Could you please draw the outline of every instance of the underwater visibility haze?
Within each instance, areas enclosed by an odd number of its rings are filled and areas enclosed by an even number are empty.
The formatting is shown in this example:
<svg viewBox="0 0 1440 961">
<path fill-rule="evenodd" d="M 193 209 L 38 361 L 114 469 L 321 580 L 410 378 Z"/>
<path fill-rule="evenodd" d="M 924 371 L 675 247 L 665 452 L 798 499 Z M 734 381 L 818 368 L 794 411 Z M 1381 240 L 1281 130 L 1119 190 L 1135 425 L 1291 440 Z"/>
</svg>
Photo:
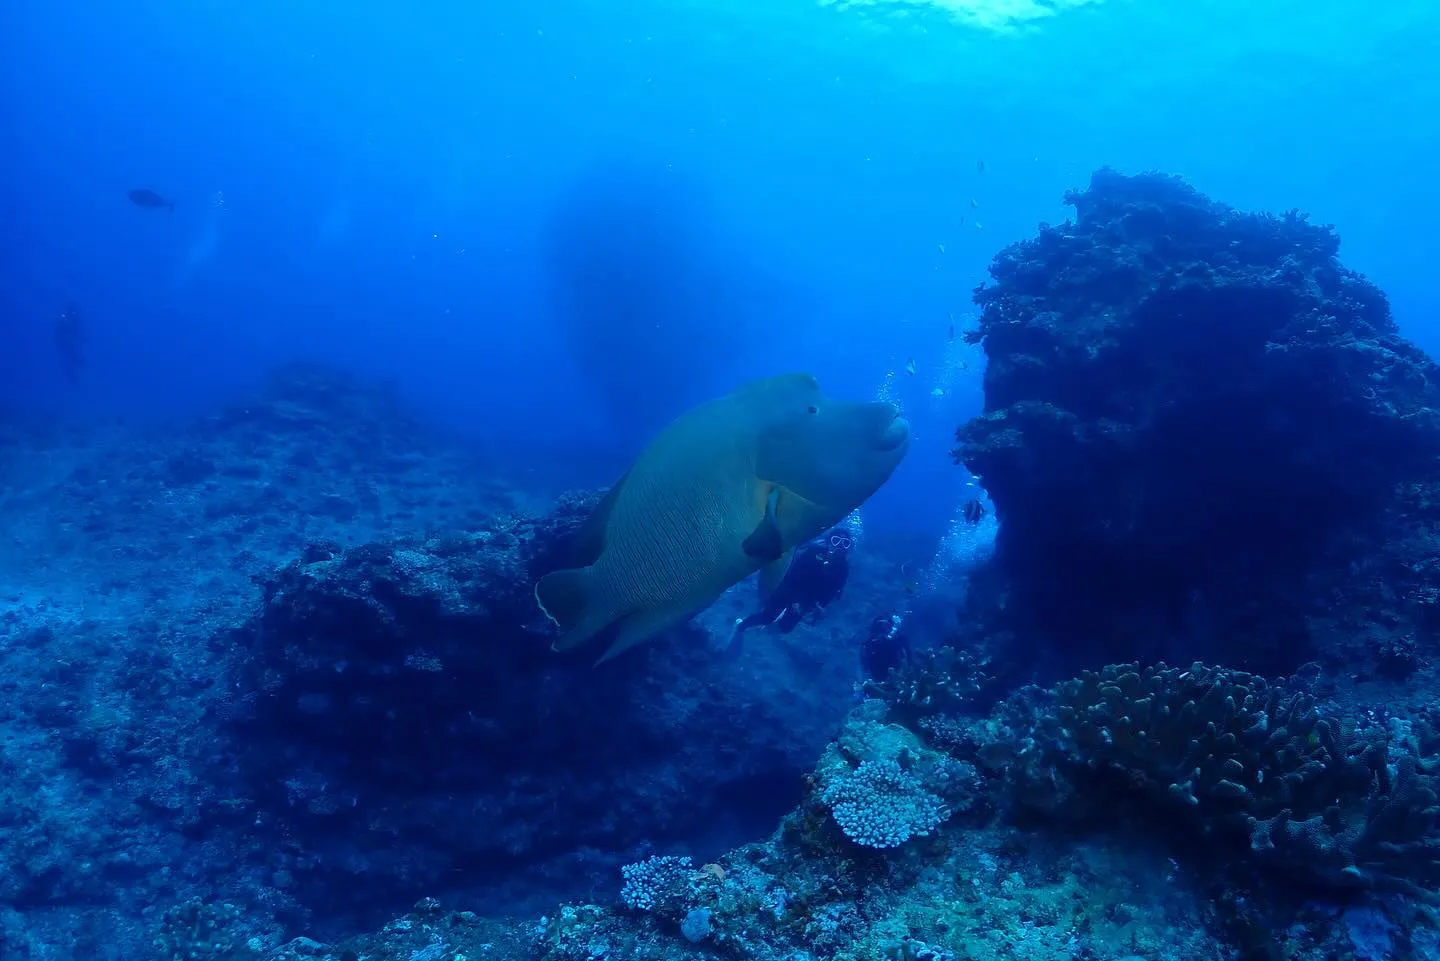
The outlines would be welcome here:
<svg viewBox="0 0 1440 961">
<path fill-rule="evenodd" d="M 0 18 L 0 959 L 536 961 L 957 961 L 1003 959 L 1333 961 L 1440 959 L 1440 319 L 1438 8 L 1426 2 L 1082 0 L 542 0 L 525 4 L 15 2 Z"/>
</svg>

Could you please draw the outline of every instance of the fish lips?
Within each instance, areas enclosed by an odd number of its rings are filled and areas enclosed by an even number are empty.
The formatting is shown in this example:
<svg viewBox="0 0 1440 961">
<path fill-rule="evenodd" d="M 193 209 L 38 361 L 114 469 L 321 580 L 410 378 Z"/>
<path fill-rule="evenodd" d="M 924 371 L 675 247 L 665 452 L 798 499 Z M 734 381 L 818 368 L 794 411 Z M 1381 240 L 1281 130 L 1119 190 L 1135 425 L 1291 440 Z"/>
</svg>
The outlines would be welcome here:
<svg viewBox="0 0 1440 961">
<path fill-rule="evenodd" d="M 902 416 L 897 411 L 877 441 L 877 448 L 882 451 L 892 451 L 898 449 L 907 444 L 910 436 L 910 423 Z"/>
</svg>

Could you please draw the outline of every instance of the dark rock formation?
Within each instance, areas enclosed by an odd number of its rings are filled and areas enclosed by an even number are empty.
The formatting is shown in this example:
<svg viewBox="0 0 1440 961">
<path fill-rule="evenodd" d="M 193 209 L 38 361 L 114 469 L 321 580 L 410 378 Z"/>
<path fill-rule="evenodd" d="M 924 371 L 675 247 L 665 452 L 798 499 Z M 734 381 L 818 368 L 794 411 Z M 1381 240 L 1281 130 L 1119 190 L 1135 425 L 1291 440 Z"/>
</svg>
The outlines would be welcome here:
<svg viewBox="0 0 1440 961">
<path fill-rule="evenodd" d="M 1382 292 L 1337 261 L 1337 234 L 1292 212 L 1281 217 L 1243 213 L 1213 202 L 1177 179 L 1151 174 L 1129 177 L 1102 169 L 1086 191 L 1067 196 L 1077 219 L 1002 250 L 989 270 L 995 282 L 976 291 L 987 367 L 985 412 L 959 429 L 956 456 L 982 477 L 1002 522 L 996 556 L 1009 596 L 1006 618 L 1040 628 L 1055 649 L 1087 661 L 1159 656 L 1206 657 L 1273 673 L 1293 669 L 1317 649 L 1317 619 L 1360 607 L 1403 634 L 1427 599 L 1422 583 L 1380 586 L 1379 562 L 1421 577 L 1433 566 L 1434 545 L 1420 537 L 1398 561 L 1387 543 L 1431 517 L 1440 437 L 1440 372 L 1425 354 L 1398 335 Z"/>
<path fill-rule="evenodd" d="M 786 638 L 753 638 L 737 660 L 715 658 L 706 645 L 754 595 L 729 597 L 695 627 L 592 670 L 600 650 L 554 655 L 530 590 L 534 575 L 550 567 L 587 504 L 505 481 L 527 462 L 496 463 L 497 451 L 460 445 L 417 422 L 394 393 L 321 368 L 279 370 L 263 389 L 200 421 L 168 426 L 22 427 L 0 472 L 0 956 L 149 958 L 164 913 L 166 956 L 246 958 L 229 947 L 296 929 L 320 937 L 380 921 L 427 893 L 510 915 L 566 897 L 606 897 L 619 890 L 619 864 L 674 847 L 699 855 L 763 835 L 802 791 L 802 781 L 844 712 L 856 674 L 855 641 L 841 611 Z M 854 576 L 848 599 L 878 596 L 890 568 L 877 560 Z M 574 474 L 574 451 L 553 473 Z"/>
<path fill-rule="evenodd" d="M 274 867 L 293 877 L 303 903 L 364 902 L 385 910 L 421 892 L 463 892 L 473 904 L 510 912 L 572 890 L 609 890 L 624 859 L 672 843 L 703 854 L 764 833 L 803 790 L 801 781 L 844 711 L 851 665 L 780 690 L 794 670 L 778 646 L 753 644 L 743 664 L 718 660 L 706 631 L 695 625 L 596 669 L 597 650 L 555 655 L 530 589 L 537 574 L 557 566 L 555 552 L 590 504 L 571 498 L 549 518 L 501 517 L 481 531 L 341 550 L 317 547 L 264 582 L 264 608 L 252 627 L 251 655 L 241 674 L 245 702 L 237 722 L 243 776 L 266 828 L 289 841 L 273 853 Z"/>
</svg>

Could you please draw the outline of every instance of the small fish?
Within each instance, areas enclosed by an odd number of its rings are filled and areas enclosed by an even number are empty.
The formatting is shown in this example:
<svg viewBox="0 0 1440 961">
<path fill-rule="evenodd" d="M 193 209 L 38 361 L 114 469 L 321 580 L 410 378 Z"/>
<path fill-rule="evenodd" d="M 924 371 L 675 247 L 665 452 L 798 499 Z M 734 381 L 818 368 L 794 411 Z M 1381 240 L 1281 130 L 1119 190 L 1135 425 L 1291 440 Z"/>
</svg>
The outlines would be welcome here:
<svg viewBox="0 0 1440 961">
<path fill-rule="evenodd" d="M 977 160 L 977 171 L 980 173 L 984 173 L 986 168 L 985 161 L 982 159 Z"/>
<path fill-rule="evenodd" d="M 972 198 L 970 202 L 972 208 L 978 208 L 979 204 L 977 199 Z"/>
<path fill-rule="evenodd" d="M 916 366 L 915 362 L 912 358 L 906 361 L 905 370 L 908 375 L 913 376 L 916 374 Z"/>
<path fill-rule="evenodd" d="M 959 219 L 959 225 L 963 227 L 967 219 L 963 214 Z"/>
<path fill-rule="evenodd" d="M 955 328 L 953 321 L 949 324 L 948 331 L 948 341 L 954 341 L 956 333 Z"/>
<path fill-rule="evenodd" d="M 934 387 L 931 392 L 931 396 L 936 397 L 943 397 L 945 393 L 942 387 Z"/>
<path fill-rule="evenodd" d="M 945 247 L 943 243 L 939 243 L 937 246 L 938 252 L 943 255 L 945 252 Z"/>
<path fill-rule="evenodd" d="M 964 504 L 962 510 L 962 516 L 966 523 L 973 525 L 978 524 L 986 515 L 987 511 L 983 503 L 978 499 L 971 499 Z"/>
<path fill-rule="evenodd" d="M 152 190 L 144 188 L 136 188 L 128 191 L 127 196 L 133 204 L 146 209 L 167 209 L 172 212 L 176 205 Z"/>
<path fill-rule="evenodd" d="M 984 230 L 983 223 L 976 221 L 975 226 L 977 230 Z"/>
</svg>

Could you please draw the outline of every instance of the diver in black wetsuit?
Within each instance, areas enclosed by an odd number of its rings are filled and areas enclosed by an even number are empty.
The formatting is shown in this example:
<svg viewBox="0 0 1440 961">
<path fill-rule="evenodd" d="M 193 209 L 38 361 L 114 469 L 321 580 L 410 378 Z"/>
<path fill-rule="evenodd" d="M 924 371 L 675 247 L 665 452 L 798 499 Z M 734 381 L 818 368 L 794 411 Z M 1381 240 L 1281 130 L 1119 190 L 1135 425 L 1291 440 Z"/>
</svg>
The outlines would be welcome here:
<svg viewBox="0 0 1440 961">
<path fill-rule="evenodd" d="M 754 627 L 768 626 L 788 634 L 805 618 L 822 610 L 840 597 L 848 580 L 849 570 L 849 555 L 853 547 L 853 536 L 843 528 L 837 528 L 826 535 L 799 548 L 781 582 L 758 612 L 736 620 L 731 644 L 738 644 L 744 632 Z"/>
<path fill-rule="evenodd" d="M 861 667 L 866 677 L 876 681 L 884 680 L 891 671 L 907 663 L 911 655 L 909 633 L 904 626 L 904 616 L 899 614 L 886 614 L 877 617 L 872 621 L 869 632 L 860 652 Z"/>
<path fill-rule="evenodd" d="M 56 347 L 64 374 L 72 385 L 78 383 L 81 370 L 86 365 L 85 348 L 85 337 L 83 319 L 77 306 L 70 304 L 56 317 L 53 331 Z"/>
</svg>

